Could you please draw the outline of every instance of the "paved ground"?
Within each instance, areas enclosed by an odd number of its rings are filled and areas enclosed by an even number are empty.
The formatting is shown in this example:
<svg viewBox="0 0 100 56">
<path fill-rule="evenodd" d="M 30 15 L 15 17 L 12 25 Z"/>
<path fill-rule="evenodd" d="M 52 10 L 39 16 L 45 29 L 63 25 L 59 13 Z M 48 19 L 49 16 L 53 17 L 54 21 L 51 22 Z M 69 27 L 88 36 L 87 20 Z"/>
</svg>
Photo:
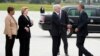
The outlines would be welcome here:
<svg viewBox="0 0 100 56">
<path fill-rule="evenodd" d="M 32 12 L 32 10 L 29 14 L 31 19 L 34 20 L 34 25 L 31 29 L 32 35 L 30 46 L 30 56 L 52 56 L 52 51 L 51 53 L 52 49 L 51 51 L 52 47 L 52 41 L 48 31 L 44 31 L 39 28 L 38 23 L 40 16 L 39 17 L 39 12 Z M 93 33 L 95 34 L 89 34 L 89 37 L 95 37 L 93 38 L 87 38 L 85 42 L 85 46 L 90 52 L 94 54 L 94 56 L 100 56 L 100 38 L 94 38 L 96 37 L 100 37 L 100 34 L 99 34 Z M 0 11 L 0 56 L 5 56 L 5 37 L 3 33 L 4 29 L 4 19 L 7 13 L 4 11 Z M 76 45 L 76 38 L 72 38 L 68 38 L 69 50 L 69 55 L 72 56 L 78 56 L 78 51 Z M 19 52 L 19 41 L 20 40 L 16 39 L 13 51 L 14 52 L 14 56 L 18 56 Z M 61 45 L 60 49 L 61 55 L 59 56 L 66 56 L 64 54 L 63 47 L 63 43 L 61 43 Z M 16 21 L 18 17 L 19 17 L 20 13 L 18 10 L 15 15 Z M 73 36 L 75 37 L 75 35 Z"/>
</svg>

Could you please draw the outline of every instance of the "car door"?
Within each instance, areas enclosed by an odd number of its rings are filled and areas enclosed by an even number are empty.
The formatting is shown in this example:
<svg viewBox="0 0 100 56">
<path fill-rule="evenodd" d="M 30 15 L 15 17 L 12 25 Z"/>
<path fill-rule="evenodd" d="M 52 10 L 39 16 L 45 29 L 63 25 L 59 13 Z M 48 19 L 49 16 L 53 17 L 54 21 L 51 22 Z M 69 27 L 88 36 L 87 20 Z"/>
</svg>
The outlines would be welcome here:
<svg viewBox="0 0 100 56">
<path fill-rule="evenodd" d="M 75 34 L 74 30 L 77 25 L 78 20 L 79 18 L 79 14 L 76 8 L 77 7 L 66 7 L 68 8 L 64 9 L 67 13 L 68 15 L 69 21 L 72 25 L 72 28 L 70 29 L 68 29 L 67 34 L 68 37 L 72 37 L 71 36 L 74 32 Z"/>
<path fill-rule="evenodd" d="M 88 29 L 89 32 L 92 33 L 96 33 L 100 32 L 100 15 L 99 17 L 97 13 L 100 13 L 100 11 L 99 11 L 95 8 L 86 8 L 85 10 L 89 18 Z"/>
<path fill-rule="evenodd" d="M 74 28 L 75 28 L 78 22 L 79 17 L 79 13 L 76 8 L 70 8 L 68 11 L 68 15 L 70 23 L 72 23 Z"/>
</svg>

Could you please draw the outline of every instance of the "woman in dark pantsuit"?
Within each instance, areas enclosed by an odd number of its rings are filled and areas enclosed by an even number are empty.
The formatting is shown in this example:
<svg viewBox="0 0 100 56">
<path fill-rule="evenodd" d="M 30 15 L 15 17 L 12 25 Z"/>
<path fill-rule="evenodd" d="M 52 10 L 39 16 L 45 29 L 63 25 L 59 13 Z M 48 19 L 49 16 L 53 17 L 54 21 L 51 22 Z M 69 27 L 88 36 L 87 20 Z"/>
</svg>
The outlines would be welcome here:
<svg viewBox="0 0 100 56">
<path fill-rule="evenodd" d="M 20 44 L 20 55 L 18 56 L 29 56 L 29 51 L 30 41 L 31 33 L 30 32 L 30 28 L 33 24 L 28 16 L 28 8 L 27 7 L 23 7 L 21 11 L 22 15 L 19 17 L 18 22 L 19 27 L 18 32 L 18 36 L 17 37 L 19 38 Z"/>
<path fill-rule="evenodd" d="M 13 56 L 13 47 L 15 40 L 16 34 L 17 36 L 17 31 L 18 27 L 16 26 L 18 26 L 16 21 L 13 16 L 15 11 L 14 12 L 14 8 L 12 7 L 8 7 L 7 10 L 8 14 L 5 19 L 5 28 L 4 33 L 6 37 L 6 41 L 5 52 L 5 56 Z"/>
</svg>

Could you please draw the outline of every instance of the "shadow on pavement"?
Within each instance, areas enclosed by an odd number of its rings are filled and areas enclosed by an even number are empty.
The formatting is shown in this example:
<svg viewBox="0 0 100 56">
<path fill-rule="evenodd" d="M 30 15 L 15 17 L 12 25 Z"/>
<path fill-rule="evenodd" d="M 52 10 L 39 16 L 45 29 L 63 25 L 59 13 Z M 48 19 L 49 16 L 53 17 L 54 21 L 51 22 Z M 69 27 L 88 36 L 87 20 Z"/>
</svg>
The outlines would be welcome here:
<svg viewBox="0 0 100 56">
<path fill-rule="evenodd" d="M 51 36 L 35 36 L 33 37 L 44 38 L 51 38 Z M 95 38 L 100 39 L 100 37 L 88 36 L 86 37 L 89 38 Z M 76 38 L 76 36 L 70 36 L 72 37 L 67 37 L 70 38 Z"/>
</svg>

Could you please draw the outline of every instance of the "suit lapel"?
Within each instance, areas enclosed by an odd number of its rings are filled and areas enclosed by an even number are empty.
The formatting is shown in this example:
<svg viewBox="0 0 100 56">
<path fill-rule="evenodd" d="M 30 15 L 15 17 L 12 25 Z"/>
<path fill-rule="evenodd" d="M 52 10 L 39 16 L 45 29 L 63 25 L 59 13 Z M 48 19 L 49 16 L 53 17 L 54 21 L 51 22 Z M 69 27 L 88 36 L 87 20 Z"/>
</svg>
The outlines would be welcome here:
<svg viewBox="0 0 100 56">
<path fill-rule="evenodd" d="M 13 16 L 9 15 L 12 19 L 10 20 L 13 20 L 17 26 L 17 23 Z"/>
<path fill-rule="evenodd" d="M 26 22 L 30 22 L 28 21 L 30 20 L 23 15 L 23 17 L 24 17 Z"/>
<path fill-rule="evenodd" d="M 59 15 L 56 15 L 58 14 L 54 12 L 55 15 L 57 20 L 59 20 Z"/>
<path fill-rule="evenodd" d="M 84 11 L 80 12 L 80 13 L 78 21 L 78 24 L 80 24 L 82 20 L 82 14 L 85 12 Z"/>
</svg>

